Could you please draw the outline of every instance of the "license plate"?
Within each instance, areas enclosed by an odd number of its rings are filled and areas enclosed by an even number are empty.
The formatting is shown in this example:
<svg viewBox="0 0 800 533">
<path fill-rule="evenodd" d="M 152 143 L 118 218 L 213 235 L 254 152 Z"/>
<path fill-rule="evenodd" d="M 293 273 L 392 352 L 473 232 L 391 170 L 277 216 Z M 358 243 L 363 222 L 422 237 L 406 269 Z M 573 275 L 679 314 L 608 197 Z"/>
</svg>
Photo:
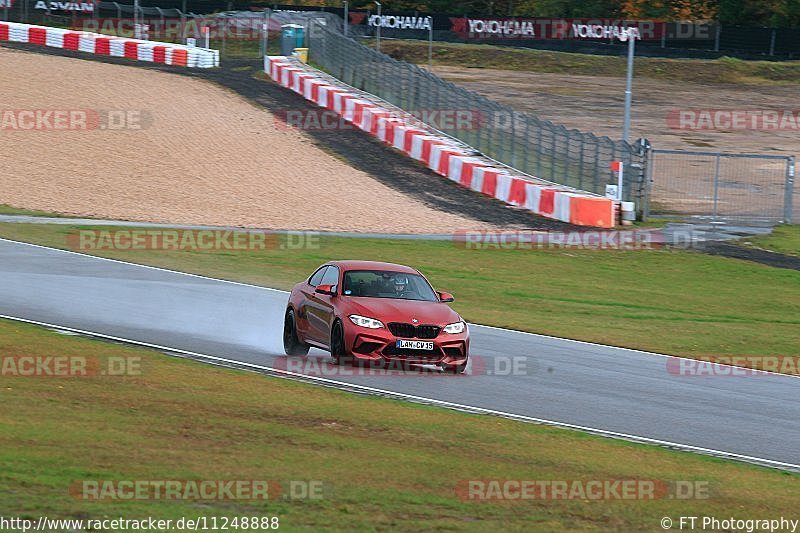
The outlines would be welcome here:
<svg viewBox="0 0 800 533">
<path fill-rule="evenodd" d="M 431 341 L 405 340 L 399 339 L 396 342 L 396 348 L 401 348 L 415 350 L 433 350 L 435 344 Z"/>
</svg>

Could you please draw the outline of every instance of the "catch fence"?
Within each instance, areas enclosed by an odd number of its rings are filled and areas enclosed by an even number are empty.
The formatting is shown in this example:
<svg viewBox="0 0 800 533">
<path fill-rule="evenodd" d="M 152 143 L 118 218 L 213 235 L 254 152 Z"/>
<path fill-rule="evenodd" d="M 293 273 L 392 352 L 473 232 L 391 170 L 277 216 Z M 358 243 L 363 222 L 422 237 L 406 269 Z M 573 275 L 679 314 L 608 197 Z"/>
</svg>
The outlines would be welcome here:
<svg viewBox="0 0 800 533">
<path fill-rule="evenodd" d="M 797 221 L 799 217 L 794 216 L 794 157 L 788 156 L 749 154 L 735 154 L 712 152 L 690 152 L 675 150 L 653 150 L 649 164 L 650 182 L 652 186 L 649 203 L 644 206 L 644 215 L 689 216 L 700 217 L 718 221 L 761 222 L 768 224 Z"/>
<path fill-rule="evenodd" d="M 646 152 L 639 145 L 566 128 L 490 100 L 478 94 L 446 81 L 418 66 L 393 59 L 344 36 L 340 32 L 310 19 L 307 37 L 310 57 L 313 63 L 347 84 L 375 95 L 405 110 L 432 127 L 471 146 L 487 156 L 526 174 L 555 183 L 603 195 L 611 178 L 610 165 L 612 161 L 622 161 L 626 169 L 623 186 L 625 200 L 641 203 L 645 190 L 644 169 Z"/>
</svg>

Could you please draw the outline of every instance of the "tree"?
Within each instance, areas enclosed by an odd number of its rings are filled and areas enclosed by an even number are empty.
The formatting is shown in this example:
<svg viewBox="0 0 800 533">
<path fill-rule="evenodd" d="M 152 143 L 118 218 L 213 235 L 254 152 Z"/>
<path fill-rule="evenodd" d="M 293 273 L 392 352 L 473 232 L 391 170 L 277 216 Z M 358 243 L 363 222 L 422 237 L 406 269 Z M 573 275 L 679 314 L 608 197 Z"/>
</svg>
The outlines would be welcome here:
<svg viewBox="0 0 800 533">
<path fill-rule="evenodd" d="M 425 13 L 437 13 L 474 16 L 516 16 L 565 18 L 628 19 L 635 20 L 696 21 L 719 20 L 722 24 L 733 25 L 787 27 L 800 27 L 800 0 L 427 0 L 382 0 L 383 12 L 414 11 Z M 375 5 L 373 0 L 351 0 L 350 9 L 375 11 Z M 300 4 L 337 5 L 341 0 L 288 0 Z"/>
</svg>

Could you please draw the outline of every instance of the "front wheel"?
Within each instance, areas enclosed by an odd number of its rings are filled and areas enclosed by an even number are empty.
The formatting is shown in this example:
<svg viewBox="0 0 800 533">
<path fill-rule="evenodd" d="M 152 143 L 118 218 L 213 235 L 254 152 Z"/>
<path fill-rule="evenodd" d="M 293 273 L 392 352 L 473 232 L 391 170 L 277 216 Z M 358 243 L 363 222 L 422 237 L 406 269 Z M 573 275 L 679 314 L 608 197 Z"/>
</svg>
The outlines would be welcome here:
<svg viewBox="0 0 800 533">
<path fill-rule="evenodd" d="M 297 335 L 294 312 L 291 308 L 286 311 L 283 334 L 283 342 L 286 355 L 293 356 L 300 356 L 307 355 L 310 347 L 306 344 L 301 342 Z"/>
<path fill-rule="evenodd" d="M 330 351 L 334 364 L 338 365 L 351 364 L 352 360 L 350 356 L 347 355 L 345 346 L 343 326 L 340 321 L 336 321 L 332 328 L 330 342 Z"/>
</svg>

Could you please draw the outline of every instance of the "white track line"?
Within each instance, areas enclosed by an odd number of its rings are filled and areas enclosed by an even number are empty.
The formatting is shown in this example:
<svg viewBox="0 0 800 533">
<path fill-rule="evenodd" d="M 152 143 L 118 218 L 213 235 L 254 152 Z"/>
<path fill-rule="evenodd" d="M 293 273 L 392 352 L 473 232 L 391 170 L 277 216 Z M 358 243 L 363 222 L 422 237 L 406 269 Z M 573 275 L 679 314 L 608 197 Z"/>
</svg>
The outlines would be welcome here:
<svg viewBox="0 0 800 533">
<path fill-rule="evenodd" d="M 84 253 L 25 242 L 0 237 L 0 241 L 29 246 L 37 248 L 69 254 L 81 256 L 93 259 L 117 263 L 142 268 L 208 280 L 259 289 L 263 290 L 289 294 L 288 291 L 262 286 L 216 278 L 174 270 L 158 267 L 103 257 Z"/>
<path fill-rule="evenodd" d="M 689 451 L 777 468 L 800 471 L 800 465 L 679 443 L 573 424 L 500 411 L 413 395 L 320 377 L 307 375 L 260 365 L 164 346 L 79 329 L 6 315 L 0 315 L 0 319 L 5 319 L 131 344 L 158 350 L 186 355 L 190 357 L 225 365 L 273 374 L 279 377 L 316 383 L 340 389 L 390 397 L 461 411 L 496 416 L 524 422 L 548 425 L 567 429 L 578 430 L 604 436 Z"/>
<path fill-rule="evenodd" d="M 98 256 L 89 254 L 10 239 L 0 237 L 0 241 L 29 246 L 63 253 L 76 255 L 98 260 L 107 261 L 137 267 L 229 284 L 280 293 L 289 294 L 288 291 L 241 282 L 222 279 L 180 271 Z M 501 327 L 470 323 L 470 327 L 478 327 L 554 340 L 562 341 L 597 347 L 617 349 L 635 353 L 666 358 L 672 358 L 690 361 L 698 361 L 697 359 L 648 351 L 573 339 L 516 330 Z M 784 374 L 767 370 L 758 370 L 762 374 L 771 374 L 785 378 L 791 378 L 800 379 L 800 375 Z M 753 371 L 752 368 L 722 363 L 710 362 L 716 366 Z"/>
</svg>

